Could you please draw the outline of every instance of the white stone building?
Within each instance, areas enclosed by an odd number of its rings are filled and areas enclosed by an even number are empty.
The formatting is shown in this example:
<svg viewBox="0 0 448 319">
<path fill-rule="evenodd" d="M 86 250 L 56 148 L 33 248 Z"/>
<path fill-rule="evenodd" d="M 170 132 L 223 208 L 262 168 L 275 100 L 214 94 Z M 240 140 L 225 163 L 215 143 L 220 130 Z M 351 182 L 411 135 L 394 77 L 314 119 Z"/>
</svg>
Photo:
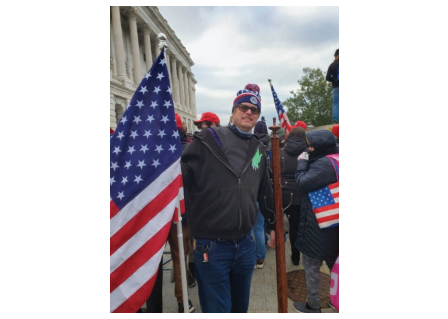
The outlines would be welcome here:
<svg viewBox="0 0 448 319">
<path fill-rule="evenodd" d="M 195 127 L 193 122 L 196 118 L 195 87 L 196 81 L 191 70 L 194 63 L 186 49 L 160 13 L 157 7 L 151 6 L 138 6 L 134 7 L 126 6 L 111 6 L 110 35 L 110 127 L 115 129 L 142 78 L 148 71 L 159 54 L 158 43 L 159 45 L 158 33 L 164 33 L 167 38 L 167 59 L 173 97 L 176 112 L 181 116 L 182 120 L 187 126 L 188 132 L 194 132 Z"/>
</svg>

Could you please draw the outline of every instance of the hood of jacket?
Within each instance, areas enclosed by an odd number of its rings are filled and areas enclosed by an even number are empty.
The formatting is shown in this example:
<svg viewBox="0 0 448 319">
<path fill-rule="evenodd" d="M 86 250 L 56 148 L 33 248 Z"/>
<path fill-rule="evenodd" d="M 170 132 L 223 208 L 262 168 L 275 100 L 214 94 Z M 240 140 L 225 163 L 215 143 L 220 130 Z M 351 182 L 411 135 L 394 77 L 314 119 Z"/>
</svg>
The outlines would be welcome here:
<svg viewBox="0 0 448 319">
<path fill-rule="evenodd" d="M 335 147 L 336 145 L 336 140 L 334 135 L 331 131 L 327 130 L 317 130 L 315 131 L 307 132 L 306 135 L 309 141 L 311 146 L 316 150 L 329 147 Z"/>
<path fill-rule="evenodd" d="M 300 153 L 304 152 L 307 147 L 306 141 L 304 138 L 296 137 L 289 137 L 285 142 L 284 150 L 289 154 L 292 155 L 300 155 Z"/>
<path fill-rule="evenodd" d="M 259 138 L 264 145 L 266 146 L 270 140 L 270 139 L 269 135 L 262 133 L 255 133 L 252 135 L 259 137 Z"/>
</svg>

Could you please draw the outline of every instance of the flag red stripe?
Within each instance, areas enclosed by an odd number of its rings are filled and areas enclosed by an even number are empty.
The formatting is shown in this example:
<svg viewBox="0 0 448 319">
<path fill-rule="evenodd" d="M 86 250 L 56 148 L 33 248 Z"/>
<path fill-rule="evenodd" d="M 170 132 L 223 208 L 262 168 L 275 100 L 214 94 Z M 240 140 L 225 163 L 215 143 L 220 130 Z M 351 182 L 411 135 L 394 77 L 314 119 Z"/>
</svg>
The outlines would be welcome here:
<svg viewBox="0 0 448 319">
<path fill-rule="evenodd" d="M 134 313 L 143 305 L 150 295 L 156 280 L 158 269 L 155 274 L 139 289 L 123 303 L 112 312 L 116 313 Z"/>
<path fill-rule="evenodd" d="M 110 219 L 112 219 L 119 211 L 119 209 L 113 201 L 112 199 L 110 202 Z"/>
<path fill-rule="evenodd" d="M 331 189 L 333 189 L 339 187 L 339 182 L 336 183 L 332 184 L 331 183 L 328 187 Z"/>
<path fill-rule="evenodd" d="M 338 198 L 339 196 L 339 192 L 335 193 L 332 193 L 333 197 L 334 198 Z"/>
<path fill-rule="evenodd" d="M 119 229 L 110 239 L 110 256 L 116 251 L 153 218 L 175 198 L 178 196 L 179 182 L 183 177 L 179 175 L 164 189 L 149 203 L 128 222 Z"/>
<path fill-rule="evenodd" d="M 332 215 L 324 217 L 317 219 L 318 224 L 319 223 L 322 223 L 328 221 L 339 219 L 339 214 L 334 214 L 336 215 Z"/>
<path fill-rule="evenodd" d="M 162 248 L 166 241 L 171 225 L 171 221 L 170 221 L 165 225 L 151 238 L 140 248 L 130 257 L 124 262 L 114 271 L 110 275 L 110 292 L 114 291 L 120 285 L 143 265 Z"/>
<path fill-rule="evenodd" d="M 339 203 L 335 203 L 335 204 L 328 205 L 323 207 L 321 207 L 314 209 L 314 213 L 316 214 L 333 209 L 335 209 L 339 208 Z"/>
</svg>

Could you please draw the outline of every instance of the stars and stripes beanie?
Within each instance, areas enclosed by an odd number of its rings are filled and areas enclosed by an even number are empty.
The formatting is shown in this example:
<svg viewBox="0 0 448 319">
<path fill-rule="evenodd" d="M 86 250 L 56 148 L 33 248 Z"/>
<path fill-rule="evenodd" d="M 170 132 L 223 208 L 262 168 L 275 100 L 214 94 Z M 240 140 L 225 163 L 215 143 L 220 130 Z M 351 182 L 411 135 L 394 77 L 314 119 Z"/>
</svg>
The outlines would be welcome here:
<svg viewBox="0 0 448 319">
<path fill-rule="evenodd" d="M 260 89 L 258 85 L 254 84 L 247 84 L 243 90 L 239 90 L 236 95 L 237 95 L 233 103 L 232 113 L 235 108 L 235 106 L 244 102 L 247 102 L 255 105 L 258 107 L 260 114 L 261 112 L 261 100 Z"/>
</svg>

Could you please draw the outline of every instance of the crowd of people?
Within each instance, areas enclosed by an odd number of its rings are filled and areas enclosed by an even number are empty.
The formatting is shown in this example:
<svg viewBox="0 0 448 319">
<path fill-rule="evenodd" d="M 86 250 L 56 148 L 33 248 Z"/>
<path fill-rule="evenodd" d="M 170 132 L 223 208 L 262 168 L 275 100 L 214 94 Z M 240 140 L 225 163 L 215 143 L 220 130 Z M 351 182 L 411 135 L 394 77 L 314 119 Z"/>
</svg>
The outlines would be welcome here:
<svg viewBox="0 0 448 319">
<path fill-rule="evenodd" d="M 203 113 L 201 119 L 193 122 L 199 130 L 193 134 L 187 131 L 177 113 L 176 120 L 182 144 L 181 161 L 186 212 L 182 219 L 183 241 L 188 287 L 198 286 L 199 301 L 202 312 L 244 313 L 248 311 L 252 273 L 257 269 L 263 269 L 267 244 L 274 249 L 276 240 L 272 178 L 272 157 L 270 136 L 263 117 L 259 120 L 261 112 L 261 98 L 259 85 L 249 84 L 238 91 L 232 104 L 230 120 L 228 126 L 221 126 L 219 117 L 211 112 Z M 339 145 L 339 48 L 335 54 L 335 60 L 329 67 L 326 79 L 333 84 L 333 127 L 329 130 L 307 131 L 307 124 L 298 120 L 286 134 L 282 128 L 277 133 L 280 138 L 280 158 L 283 210 L 289 221 L 288 233 L 291 246 L 290 258 L 293 265 L 298 266 L 301 260 L 305 271 L 307 287 L 307 302 L 294 302 L 294 307 L 298 312 L 309 313 L 321 312 L 320 295 L 321 283 L 320 268 L 324 260 L 330 271 L 339 255 L 339 227 L 322 228 L 317 220 L 309 193 L 335 183 L 339 180 L 339 171 L 335 169 L 333 157 L 338 157 Z M 178 313 L 184 312 L 179 250 L 176 228 L 173 222 L 168 238 L 172 257 L 175 288 L 174 293 L 178 303 Z M 161 261 L 156 283 L 145 307 L 151 312 L 162 312 L 161 288 L 162 284 L 162 265 Z M 194 306 L 189 299 L 188 312 L 195 312 Z"/>
</svg>

